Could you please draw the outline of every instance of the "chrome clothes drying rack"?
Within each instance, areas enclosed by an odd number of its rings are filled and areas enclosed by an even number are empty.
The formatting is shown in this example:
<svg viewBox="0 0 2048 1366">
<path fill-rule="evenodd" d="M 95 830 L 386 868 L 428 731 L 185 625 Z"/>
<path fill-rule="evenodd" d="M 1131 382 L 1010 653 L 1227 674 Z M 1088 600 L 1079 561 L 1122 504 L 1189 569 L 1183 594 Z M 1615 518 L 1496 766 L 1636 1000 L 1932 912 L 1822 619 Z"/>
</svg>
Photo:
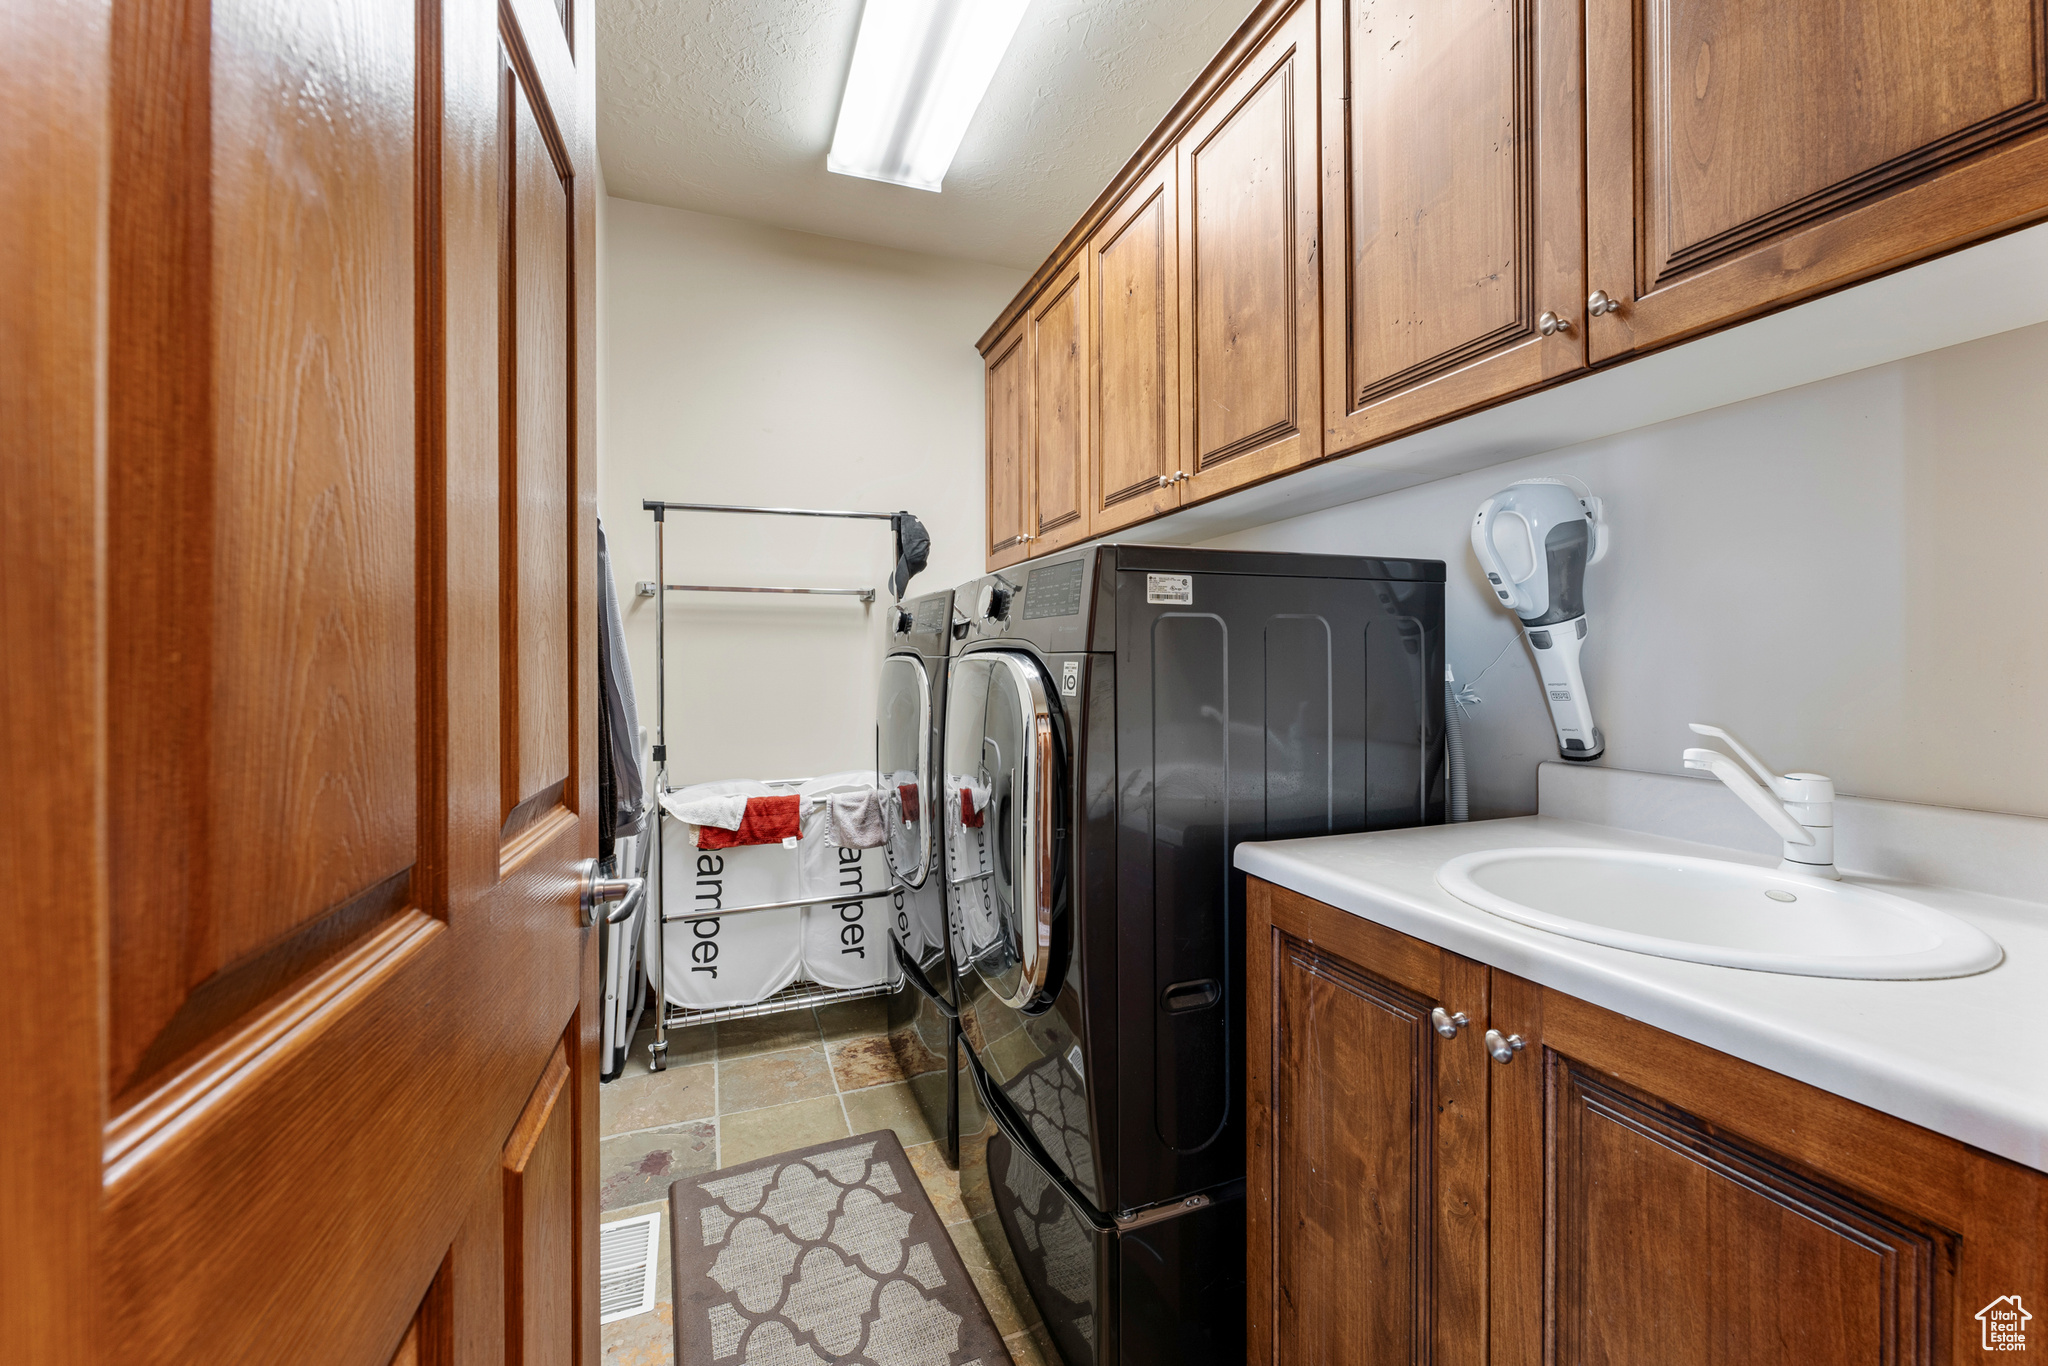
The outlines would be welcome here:
<svg viewBox="0 0 2048 1366">
<path fill-rule="evenodd" d="M 665 655 L 667 591 L 853 597 L 869 605 L 877 596 L 872 588 L 809 588 L 667 583 L 665 559 L 666 514 L 674 512 L 876 520 L 892 523 L 896 514 L 643 500 L 643 509 L 653 515 L 657 534 L 657 579 L 637 584 L 639 595 L 657 597 L 657 736 L 652 751 L 656 780 L 654 851 L 658 862 L 656 868 L 655 948 L 651 958 L 656 986 L 655 1037 L 649 1048 L 650 1070 L 665 1071 L 668 1030 L 892 994 L 894 986 L 888 982 L 853 988 L 832 988 L 800 980 L 756 1003 L 701 1009 L 672 1005 L 666 995 L 665 927 L 667 922 L 712 919 L 751 912 L 871 900 L 893 894 L 893 886 L 851 896 L 840 894 L 729 908 L 711 912 L 669 913 L 666 895 L 665 823 L 668 817 L 658 797 L 669 790 L 667 772 Z"/>
</svg>

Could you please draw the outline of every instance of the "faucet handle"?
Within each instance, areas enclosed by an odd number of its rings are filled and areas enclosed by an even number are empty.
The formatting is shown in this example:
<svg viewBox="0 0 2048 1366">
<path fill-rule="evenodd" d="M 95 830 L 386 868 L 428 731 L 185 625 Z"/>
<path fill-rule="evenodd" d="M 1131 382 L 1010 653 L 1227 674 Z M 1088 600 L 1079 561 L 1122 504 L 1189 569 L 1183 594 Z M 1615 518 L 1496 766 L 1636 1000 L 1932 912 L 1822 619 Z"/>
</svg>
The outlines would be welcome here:
<svg viewBox="0 0 2048 1366">
<path fill-rule="evenodd" d="M 1765 785 L 1776 791 L 1781 781 L 1780 777 L 1768 767 L 1734 735 L 1722 727 L 1695 722 L 1689 724 L 1689 729 L 1697 734 L 1724 741 L 1744 765 Z"/>
<path fill-rule="evenodd" d="M 1816 839 L 1774 798 L 1718 750 L 1688 747 L 1683 756 L 1685 767 L 1708 772 L 1721 781 L 1781 838 L 1791 845 L 1811 846 Z"/>
<path fill-rule="evenodd" d="M 1831 780 L 1826 775 L 1804 772 L 1779 775 L 1770 769 L 1732 733 L 1721 727 L 1699 723 L 1688 723 L 1694 733 L 1724 741 L 1748 769 L 1781 801 L 1808 803 L 1832 802 L 1835 794 Z M 1688 763 L 1690 767 L 1706 767 Z"/>
</svg>

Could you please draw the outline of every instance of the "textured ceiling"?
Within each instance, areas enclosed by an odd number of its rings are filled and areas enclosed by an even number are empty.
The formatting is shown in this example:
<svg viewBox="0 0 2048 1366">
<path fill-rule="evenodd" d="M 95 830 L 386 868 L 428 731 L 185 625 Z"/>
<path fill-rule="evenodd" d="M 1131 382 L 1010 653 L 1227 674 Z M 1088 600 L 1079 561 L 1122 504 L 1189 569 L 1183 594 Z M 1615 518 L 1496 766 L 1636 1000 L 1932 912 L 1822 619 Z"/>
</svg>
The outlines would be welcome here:
<svg viewBox="0 0 2048 1366">
<path fill-rule="evenodd" d="M 829 174 L 824 165 L 859 20 L 861 0 L 604 0 L 599 9 L 599 141 L 607 188 L 613 195 L 861 241 L 1029 269 L 1041 261 L 1254 6 L 1256 0 L 1034 0 L 938 194 Z"/>
</svg>

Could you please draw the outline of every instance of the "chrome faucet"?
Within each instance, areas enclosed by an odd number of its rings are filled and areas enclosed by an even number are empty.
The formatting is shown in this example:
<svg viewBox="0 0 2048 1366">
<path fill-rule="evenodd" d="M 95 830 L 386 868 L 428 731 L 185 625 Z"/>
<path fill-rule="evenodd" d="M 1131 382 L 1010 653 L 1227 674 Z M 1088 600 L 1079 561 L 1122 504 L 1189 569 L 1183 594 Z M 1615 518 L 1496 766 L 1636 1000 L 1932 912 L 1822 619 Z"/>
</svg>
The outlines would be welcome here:
<svg viewBox="0 0 2048 1366">
<path fill-rule="evenodd" d="M 1748 769 L 1749 773 L 1715 749 L 1687 748 L 1683 755 L 1685 767 L 1712 773 L 1784 840 L 1780 870 L 1834 879 L 1841 878 L 1834 864 L 1833 804 L 1835 793 L 1830 777 L 1812 773 L 1774 774 L 1734 736 L 1720 727 L 1690 722 L 1692 732 L 1724 741 Z"/>
</svg>

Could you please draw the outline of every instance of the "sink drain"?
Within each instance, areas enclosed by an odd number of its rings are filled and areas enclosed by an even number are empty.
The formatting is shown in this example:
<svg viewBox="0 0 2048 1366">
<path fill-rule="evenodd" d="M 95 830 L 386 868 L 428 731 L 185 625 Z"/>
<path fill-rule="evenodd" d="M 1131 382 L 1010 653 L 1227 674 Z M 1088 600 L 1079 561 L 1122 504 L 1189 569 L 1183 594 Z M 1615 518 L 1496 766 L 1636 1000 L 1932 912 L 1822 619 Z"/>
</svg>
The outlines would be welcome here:
<svg viewBox="0 0 2048 1366">
<path fill-rule="evenodd" d="M 1789 903 L 1796 902 L 1798 898 L 1794 893 L 1777 889 L 1767 889 L 1764 894 L 1770 899 L 1783 903 Z"/>
</svg>

